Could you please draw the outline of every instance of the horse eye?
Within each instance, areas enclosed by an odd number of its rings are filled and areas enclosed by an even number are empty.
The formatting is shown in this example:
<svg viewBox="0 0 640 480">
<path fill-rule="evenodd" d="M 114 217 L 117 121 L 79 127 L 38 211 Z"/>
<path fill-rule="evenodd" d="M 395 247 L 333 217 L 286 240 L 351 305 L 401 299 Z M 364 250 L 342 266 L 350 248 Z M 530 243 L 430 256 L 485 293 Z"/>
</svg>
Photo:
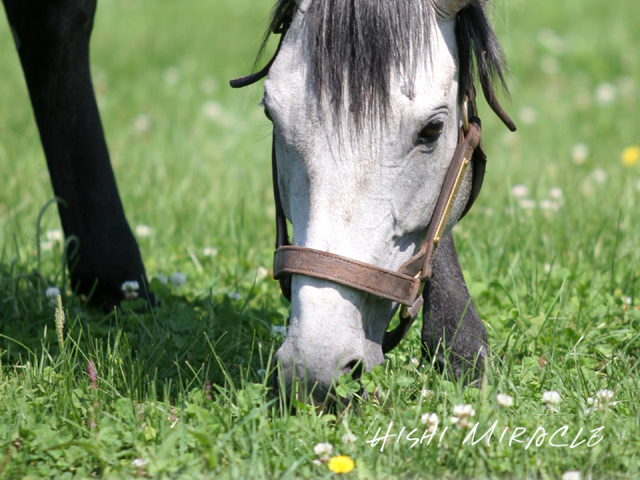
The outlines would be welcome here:
<svg viewBox="0 0 640 480">
<path fill-rule="evenodd" d="M 436 121 L 428 124 L 419 132 L 418 137 L 420 141 L 427 142 L 432 142 L 436 140 L 440 135 L 443 129 L 444 122 L 440 121 Z"/>
</svg>

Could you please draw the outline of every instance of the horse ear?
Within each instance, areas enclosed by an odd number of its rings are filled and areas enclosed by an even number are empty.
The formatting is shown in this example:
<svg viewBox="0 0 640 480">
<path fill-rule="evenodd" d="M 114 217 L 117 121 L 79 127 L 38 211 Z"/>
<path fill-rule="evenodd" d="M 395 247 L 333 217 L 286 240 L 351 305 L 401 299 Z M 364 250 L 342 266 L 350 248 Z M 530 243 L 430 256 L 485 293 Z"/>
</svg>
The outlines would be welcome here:
<svg viewBox="0 0 640 480">
<path fill-rule="evenodd" d="M 433 0 L 433 4 L 438 17 L 444 20 L 449 20 L 454 18 L 460 10 L 461 10 L 467 5 L 478 0 Z"/>
</svg>

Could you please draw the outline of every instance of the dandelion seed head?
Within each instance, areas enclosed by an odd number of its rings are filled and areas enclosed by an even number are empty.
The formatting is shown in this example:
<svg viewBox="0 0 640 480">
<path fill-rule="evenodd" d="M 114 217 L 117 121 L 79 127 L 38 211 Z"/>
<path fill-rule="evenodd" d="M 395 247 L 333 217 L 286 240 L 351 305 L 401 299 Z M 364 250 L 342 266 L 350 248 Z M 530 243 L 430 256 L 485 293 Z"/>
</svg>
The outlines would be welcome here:
<svg viewBox="0 0 640 480">
<path fill-rule="evenodd" d="M 166 285 L 168 282 L 168 277 L 165 275 L 161 274 L 157 274 L 155 277 L 159 282 Z"/>
<path fill-rule="evenodd" d="M 45 297 L 48 299 L 53 299 L 57 301 L 57 297 L 61 295 L 59 288 L 52 286 L 53 287 L 48 287 L 45 292 Z"/>
<path fill-rule="evenodd" d="M 242 298 L 239 292 L 231 292 L 227 294 L 227 295 L 230 299 L 238 301 Z"/>
<path fill-rule="evenodd" d="M 180 272 L 174 272 L 169 278 L 169 282 L 174 286 L 179 288 L 180 287 L 184 286 L 186 282 L 186 275 Z"/>
<path fill-rule="evenodd" d="M 209 246 L 210 247 L 205 247 L 203 251 L 204 256 L 213 258 L 217 257 L 219 252 L 217 248 Z"/>
<path fill-rule="evenodd" d="M 286 336 L 287 332 L 287 327 L 285 326 L 272 325 L 271 330 L 272 330 L 272 334 L 282 336 Z"/>
</svg>

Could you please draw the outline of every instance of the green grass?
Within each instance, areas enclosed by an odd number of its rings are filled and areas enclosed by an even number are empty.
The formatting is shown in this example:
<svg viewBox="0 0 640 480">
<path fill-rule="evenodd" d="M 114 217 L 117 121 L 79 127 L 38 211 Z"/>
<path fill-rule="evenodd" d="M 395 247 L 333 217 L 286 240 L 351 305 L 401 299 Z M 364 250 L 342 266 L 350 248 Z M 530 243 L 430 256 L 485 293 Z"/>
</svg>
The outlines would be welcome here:
<svg viewBox="0 0 640 480">
<path fill-rule="evenodd" d="M 188 282 L 181 288 L 152 283 L 163 307 L 141 315 L 130 305 L 108 315 L 92 310 L 62 285 L 61 244 L 43 250 L 39 270 L 36 253 L 36 219 L 52 193 L 17 56 L 5 21 L 0 22 L 0 328 L 0 477 L 55 477 L 306 478 L 335 476 L 312 450 L 324 441 L 357 462 L 350 478 L 560 478 L 566 471 L 579 470 L 584 478 L 640 478 L 639 280 L 640 164 L 625 167 L 619 158 L 626 147 L 639 144 L 637 113 L 640 107 L 639 2 L 624 0 L 614 8 L 596 0 L 517 2 L 496 5 L 495 24 L 511 65 L 513 102 L 508 107 L 520 129 L 509 135 L 485 104 L 480 104 L 489 163 L 483 191 L 472 212 L 455 230 L 460 260 L 477 307 L 487 326 L 492 350 L 487 385 L 466 389 L 435 372 L 427 361 L 416 368 L 410 359 L 420 357 L 418 324 L 382 367 L 366 377 L 365 386 L 378 392 L 338 413 L 322 415 L 308 407 L 292 416 L 272 392 L 266 375 L 281 339 L 271 327 L 284 324 L 288 310 L 275 282 L 256 273 L 271 265 L 274 234 L 270 166 L 270 127 L 259 110 L 260 86 L 233 92 L 226 81 L 251 70 L 270 2 L 232 1 L 100 0 L 92 44 L 93 73 L 112 160 L 131 226 L 150 225 L 151 236 L 138 238 L 149 276 L 185 272 Z M 476 440 L 497 421 L 494 438 L 472 445 L 464 441 L 470 430 L 450 423 L 454 404 L 472 403 L 479 423 Z M 51 284 L 62 288 L 66 320 L 62 346 L 55 332 L 54 311 L 41 292 Z M 565 426 L 552 443 L 587 440 L 601 426 L 602 441 L 594 446 L 552 447 L 548 437 L 525 448 L 539 426 L 550 434 Z M 422 437 L 421 415 L 436 411 L 441 423 L 436 437 L 412 448 L 405 434 Z M 613 390 L 615 406 L 589 411 L 588 399 L 601 389 Z M 557 390 L 563 400 L 554 413 L 541 402 L 544 391 Z M 60 228 L 54 207 L 43 213 L 42 233 Z M 526 185 L 535 209 L 512 194 L 513 185 Z M 589 154 L 581 165 L 571 159 L 576 144 L 588 145 Z M 553 186 L 563 191 L 559 209 L 546 209 Z M 508 392 L 514 399 L 513 407 L 498 407 L 495 395 Z M 386 433 L 392 421 L 391 438 L 384 446 L 367 442 Z M 518 442 L 508 443 L 517 427 L 527 429 Z M 88 361 L 98 372 L 94 389 L 88 373 Z M 218 249 L 216 258 L 203 254 L 208 246 Z M 342 442 L 349 431 L 357 440 Z"/>
</svg>

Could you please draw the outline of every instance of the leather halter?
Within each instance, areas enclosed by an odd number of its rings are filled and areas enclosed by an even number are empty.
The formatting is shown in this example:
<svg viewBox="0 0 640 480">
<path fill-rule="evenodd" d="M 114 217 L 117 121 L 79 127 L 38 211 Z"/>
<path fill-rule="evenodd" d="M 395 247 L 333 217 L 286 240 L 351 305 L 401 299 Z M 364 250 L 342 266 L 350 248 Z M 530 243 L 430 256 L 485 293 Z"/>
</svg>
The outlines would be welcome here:
<svg viewBox="0 0 640 480">
<path fill-rule="evenodd" d="M 275 147 L 275 141 L 272 146 L 272 171 L 274 195 L 276 210 L 276 249 L 274 255 L 274 278 L 279 281 L 283 295 L 291 301 L 291 275 L 296 274 L 327 280 L 397 302 L 401 304 L 400 323 L 394 330 L 386 332 L 383 338 L 382 349 L 386 353 L 396 347 L 412 325 L 423 304 L 422 289 L 431 276 L 431 268 L 437 247 L 443 235 L 461 184 L 469 165 L 473 164 L 472 190 L 462 216 L 469 211 L 481 188 L 485 170 L 486 158 L 481 142 L 481 122 L 475 115 L 475 100 L 472 92 L 468 92 L 463 107 L 463 125 L 459 130 L 458 144 L 445 178 L 424 240 L 418 252 L 402 265 L 397 272 L 328 252 L 292 245 L 288 237 L 286 219 L 280 198 Z"/>
<path fill-rule="evenodd" d="M 385 332 L 382 343 L 382 352 L 387 353 L 398 345 L 413 323 L 423 304 L 422 289 L 431 276 L 432 266 L 438 244 L 442 237 L 465 172 L 472 164 L 472 186 L 469 198 L 461 217 L 469 211 L 480 191 L 485 174 L 486 156 L 481 143 L 481 123 L 476 111 L 475 90 L 472 86 L 466 93 L 463 103 L 463 125 L 459 131 L 457 147 L 446 175 L 424 240 L 419 250 L 396 272 L 334 254 L 309 248 L 291 245 L 288 235 L 286 219 L 280 198 L 275 147 L 275 141 L 272 145 L 272 173 L 276 215 L 276 249 L 274 255 L 274 278 L 278 280 L 283 294 L 287 300 L 291 301 L 291 282 L 293 273 L 327 280 L 366 292 L 401 304 L 400 323 L 394 330 Z M 276 58 L 292 19 L 286 15 L 276 23 L 277 27 L 273 32 L 281 35 L 275 54 L 264 68 L 257 72 L 233 80 L 229 83 L 234 89 L 250 85 L 265 77 Z M 516 127 L 499 105 L 491 88 L 483 83 L 483 91 L 488 102 L 504 123 L 513 131 Z"/>
</svg>

